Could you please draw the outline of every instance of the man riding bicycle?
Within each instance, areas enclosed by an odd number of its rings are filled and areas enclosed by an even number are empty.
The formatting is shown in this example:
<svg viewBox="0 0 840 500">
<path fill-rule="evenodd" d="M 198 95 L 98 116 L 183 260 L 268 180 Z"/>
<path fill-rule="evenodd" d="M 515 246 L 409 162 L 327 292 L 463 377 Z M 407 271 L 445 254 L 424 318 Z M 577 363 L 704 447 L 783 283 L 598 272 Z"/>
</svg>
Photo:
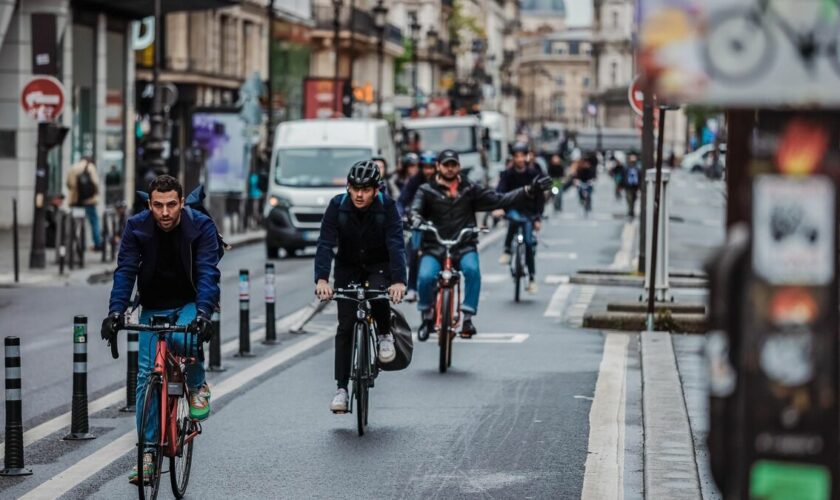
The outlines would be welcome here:
<svg viewBox="0 0 840 500">
<path fill-rule="evenodd" d="M 393 302 L 398 303 L 403 299 L 406 289 L 406 264 L 402 222 L 394 200 L 379 193 L 380 171 L 374 161 L 360 161 L 352 166 L 347 177 L 347 193 L 336 196 L 330 201 L 323 218 L 314 261 L 316 294 L 320 300 L 330 300 L 335 293 L 329 283 L 332 264 L 335 259 L 335 288 L 345 288 L 354 282 L 374 289 L 387 289 Z M 348 405 L 348 388 L 351 366 L 353 328 L 356 320 L 356 305 L 341 300 L 337 305 L 339 322 L 335 340 L 335 375 L 337 391 L 330 404 L 330 410 L 335 413 L 346 413 Z M 396 353 L 390 328 L 390 309 L 387 303 L 380 301 L 371 303 L 372 314 L 380 331 L 378 358 L 381 363 L 389 363 L 395 359 Z"/>
<path fill-rule="evenodd" d="M 203 214 L 184 206 L 183 188 L 176 179 L 168 175 L 160 175 L 149 186 L 148 209 L 128 219 L 122 238 L 110 297 L 109 314 L 102 322 L 101 337 L 111 343 L 116 342 L 117 333 L 124 324 L 124 315 L 129 307 L 131 294 L 136 281 L 141 309 L 140 323 L 149 323 L 154 315 L 169 316 L 179 325 L 190 325 L 189 331 L 195 335 L 169 334 L 167 344 L 177 353 L 197 352 L 197 363 L 189 364 L 185 369 L 189 391 L 190 418 L 201 421 L 207 418 L 210 412 L 210 390 L 206 383 L 202 351 L 197 341 L 208 342 L 211 334 L 210 317 L 219 300 L 219 246 L 217 229 L 212 219 Z M 143 402 L 147 381 L 155 360 L 157 338 L 152 332 L 139 332 L 136 407 L 136 426 L 141 426 Z M 159 429 L 158 407 L 153 407 L 144 442 L 156 442 Z M 150 451 L 144 458 L 143 478 L 153 475 L 155 462 Z M 128 478 L 133 483 L 139 481 L 136 466 Z M 186 338 L 190 339 L 191 346 L 186 346 Z"/>
<path fill-rule="evenodd" d="M 420 171 L 407 182 L 397 201 L 398 207 L 406 220 L 410 218 L 410 207 L 420 186 L 426 183 L 435 175 L 437 168 L 437 155 L 430 151 L 425 151 L 419 156 Z M 405 300 L 410 303 L 417 301 L 417 275 L 419 263 L 419 256 L 421 235 L 418 231 L 414 230 L 407 245 L 408 275 L 408 289 Z"/>
<path fill-rule="evenodd" d="M 438 157 L 438 173 L 433 179 L 420 187 L 412 205 L 412 224 L 417 227 L 425 221 L 431 222 L 437 229 L 441 237 L 447 239 L 455 238 L 462 229 L 477 226 L 475 212 L 509 207 L 526 198 L 540 194 L 551 186 L 550 178 L 542 176 L 534 178 L 530 185 L 511 191 L 503 195 L 490 188 L 483 188 L 460 177 L 461 168 L 457 151 L 443 150 Z M 420 263 L 418 278 L 418 307 L 422 314 L 423 322 L 418 331 L 418 340 L 426 341 L 434 325 L 432 302 L 436 277 L 441 268 L 441 250 L 431 235 L 425 235 L 421 246 L 423 254 Z M 461 307 L 463 318 L 461 335 L 468 339 L 477 333 L 471 318 L 477 313 L 481 282 L 477 246 L 477 237 L 473 236 L 454 251 L 455 259 L 466 280 L 464 301 Z"/>
<path fill-rule="evenodd" d="M 535 263 L 536 241 L 533 232 L 539 232 L 545 203 L 545 199 L 542 195 L 519 200 L 507 209 L 506 214 L 511 222 L 508 227 L 504 245 L 504 251 L 498 262 L 503 265 L 509 265 L 511 258 L 511 246 L 515 232 L 520 224 L 523 228 L 526 247 L 526 259 L 529 275 L 529 283 L 526 289 L 531 294 L 537 293 L 537 285 L 535 279 Z M 541 172 L 534 166 L 527 163 L 528 145 L 518 144 L 513 147 L 514 161 L 514 167 L 500 173 L 497 189 L 499 193 L 504 194 L 532 184 L 534 180 L 542 176 Z"/>
</svg>

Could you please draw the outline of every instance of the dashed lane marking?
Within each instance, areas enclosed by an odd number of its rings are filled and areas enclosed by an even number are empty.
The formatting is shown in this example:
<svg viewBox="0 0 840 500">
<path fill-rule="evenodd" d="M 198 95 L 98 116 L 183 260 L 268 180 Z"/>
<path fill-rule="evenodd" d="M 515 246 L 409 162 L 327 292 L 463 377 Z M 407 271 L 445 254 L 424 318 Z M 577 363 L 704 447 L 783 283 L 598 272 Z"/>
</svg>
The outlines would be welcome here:
<svg viewBox="0 0 840 500">
<path fill-rule="evenodd" d="M 573 287 L 573 286 L 567 283 L 559 285 L 552 296 L 546 309 L 543 316 L 546 317 L 562 318 L 565 312 L 566 304 Z"/>
<path fill-rule="evenodd" d="M 548 274 L 544 280 L 545 284 L 550 285 L 556 285 L 560 284 L 569 283 L 570 279 L 569 275 L 558 275 Z"/>
<path fill-rule="evenodd" d="M 595 286 L 588 285 L 582 286 L 575 302 L 568 310 L 567 318 L 569 323 L 573 326 L 580 327 L 583 323 L 583 317 L 590 304 L 593 299 L 597 289 Z"/>
<path fill-rule="evenodd" d="M 578 254 L 574 252 L 540 252 L 538 251 L 536 255 L 538 259 L 571 260 L 577 260 Z"/>
<path fill-rule="evenodd" d="M 517 344 L 525 342 L 530 336 L 530 334 L 524 333 L 480 333 L 467 340 L 457 336 L 453 340 L 454 343 L 473 344 Z M 436 345 L 438 337 L 438 334 L 431 334 L 427 342 Z M 413 335 L 414 340 L 417 340 L 416 334 Z"/>
</svg>

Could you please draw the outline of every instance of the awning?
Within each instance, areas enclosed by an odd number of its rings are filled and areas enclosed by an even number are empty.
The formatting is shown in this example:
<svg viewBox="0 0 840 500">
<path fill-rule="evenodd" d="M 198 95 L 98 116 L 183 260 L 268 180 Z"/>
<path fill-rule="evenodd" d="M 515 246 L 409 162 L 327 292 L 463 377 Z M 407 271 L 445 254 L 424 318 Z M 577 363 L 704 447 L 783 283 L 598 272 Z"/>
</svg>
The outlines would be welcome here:
<svg viewBox="0 0 840 500">
<path fill-rule="evenodd" d="M 127 17 L 138 19 L 154 15 L 154 8 L 155 0 L 76 0 L 77 6 L 123 15 Z M 196 10 L 204 10 L 228 7 L 238 4 L 241 0 L 161 0 L 162 13 Z"/>
</svg>

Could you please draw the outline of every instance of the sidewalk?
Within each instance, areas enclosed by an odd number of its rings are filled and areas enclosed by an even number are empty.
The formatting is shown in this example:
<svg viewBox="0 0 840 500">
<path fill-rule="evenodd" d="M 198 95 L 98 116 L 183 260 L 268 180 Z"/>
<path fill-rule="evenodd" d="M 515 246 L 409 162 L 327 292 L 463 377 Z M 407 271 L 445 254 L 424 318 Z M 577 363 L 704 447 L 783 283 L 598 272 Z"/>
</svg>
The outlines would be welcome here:
<svg viewBox="0 0 840 500">
<path fill-rule="evenodd" d="M 97 275 L 112 273 L 116 265 L 115 261 L 102 263 L 102 253 L 90 250 L 92 244 L 88 244 L 88 250 L 85 254 L 85 268 L 76 268 L 72 271 L 65 265 L 64 274 L 60 276 L 57 261 L 56 249 L 46 249 L 47 268 L 33 270 L 29 269 L 29 257 L 31 246 L 32 226 L 19 227 L 19 261 L 20 279 L 19 283 L 14 283 L 14 258 L 13 233 L 11 229 L 0 230 L 0 287 L 17 287 L 73 284 L 80 284 L 87 283 L 90 278 Z M 252 230 L 239 234 L 225 236 L 225 241 L 234 248 L 263 241 L 265 237 L 265 230 Z"/>
</svg>

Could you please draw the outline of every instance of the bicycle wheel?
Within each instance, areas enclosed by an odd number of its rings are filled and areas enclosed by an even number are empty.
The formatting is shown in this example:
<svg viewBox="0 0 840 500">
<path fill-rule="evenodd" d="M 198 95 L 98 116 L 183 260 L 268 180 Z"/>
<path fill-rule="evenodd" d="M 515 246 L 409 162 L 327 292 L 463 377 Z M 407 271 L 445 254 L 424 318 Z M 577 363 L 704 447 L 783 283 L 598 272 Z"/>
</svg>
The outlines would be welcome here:
<svg viewBox="0 0 840 500">
<path fill-rule="evenodd" d="M 517 303 L 520 301 L 521 287 L 521 279 L 523 274 L 522 269 L 522 261 L 521 257 L 522 251 L 522 244 L 516 243 L 515 251 L 513 256 L 514 260 L 514 298 Z"/>
<path fill-rule="evenodd" d="M 159 405 L 161 380 L 158 375 L 150 375 L 146 388 L 142 410 L 141 424 L 138 430 L 137 463 L 138 471 L 138 494 L 140 500 L 156 500 L 159 490 L 162 461 L 162 451 L 158 443 L 146 443 L 144 438 L 147 428 L 150 424 L 149 416 L 150 410 L 154 405 Z M 154 450 L 154 473 L 147 481 L 143 476 L 144 455 L 147 448 Z"/>
<path fill-rule="evenodd" d="M 176 418 L 176 434 L 178 442 L 175 456 L 169 458 L 169 462 L 170 480 L 172 491 L 176 498 L 182 498 L 186 491 L 189 480 L 193 447 L 193 440 L 186 441 L 193 430 L 195 425 L 189 417 L 189 406 L 186 388 L 184 386 L 185 396 L 178 398 L 175 404 Z"/>
<path fill-rule="evenodd" d="M 366 423 L 367 413 L 367 403 L 369 360 L 369 347 L 367 335 L 367 326 L 359 321 L 356 325 L 354 334 L 357 350 L 355 377 L 353 381 L 356 407 L 357 422 L 358 432 L 359 436 L 363 436 Z"/>
<path fill-rule="evenodd" d="M 451 337 L 451 290 L 447 288 L 442 290 L 441 311 L 441 326 L 438 339 L 439 349 L 439 373 L 445 373 L 451 361 L 451 354 L 450 354 L 452 338 Z"/>
</svg>

